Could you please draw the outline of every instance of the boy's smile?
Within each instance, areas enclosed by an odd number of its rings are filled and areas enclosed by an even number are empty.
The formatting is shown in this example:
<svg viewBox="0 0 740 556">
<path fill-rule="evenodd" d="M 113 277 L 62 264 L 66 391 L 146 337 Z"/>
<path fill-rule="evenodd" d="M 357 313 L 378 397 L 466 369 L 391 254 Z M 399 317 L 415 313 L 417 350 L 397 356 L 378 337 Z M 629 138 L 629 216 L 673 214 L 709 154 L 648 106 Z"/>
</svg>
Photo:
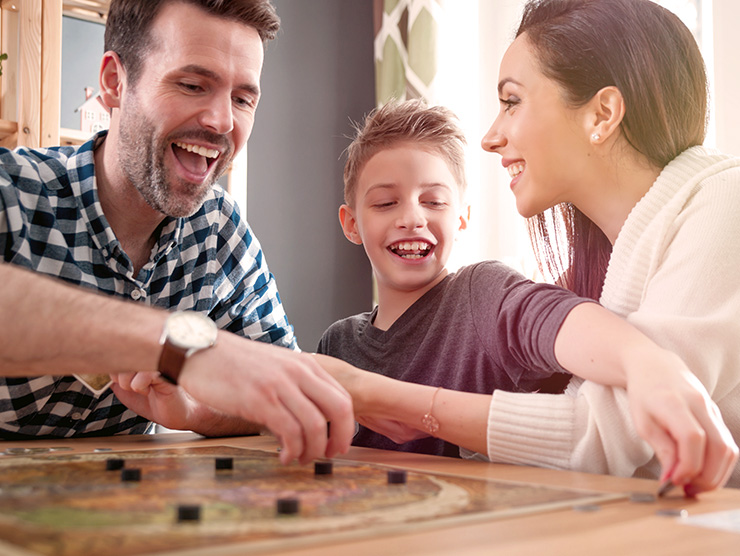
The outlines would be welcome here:
<svg viewBox="0 0 740 556">
<path fill-rule="evenodd" d="M 431 149 L 417 144 L 402 143 L 378 152 L 367 161 L 358 178 L 355 207 L 341 206 L 340 215 L 345 235 L 353 242 L 364 246 L 376 277 L 380 304 L 399 303 L 408 306 L 443 279 L 448 273 L 446 266 L 458 232 L 467 226 L 461 191 L 444 158 Z"/>
</svg>

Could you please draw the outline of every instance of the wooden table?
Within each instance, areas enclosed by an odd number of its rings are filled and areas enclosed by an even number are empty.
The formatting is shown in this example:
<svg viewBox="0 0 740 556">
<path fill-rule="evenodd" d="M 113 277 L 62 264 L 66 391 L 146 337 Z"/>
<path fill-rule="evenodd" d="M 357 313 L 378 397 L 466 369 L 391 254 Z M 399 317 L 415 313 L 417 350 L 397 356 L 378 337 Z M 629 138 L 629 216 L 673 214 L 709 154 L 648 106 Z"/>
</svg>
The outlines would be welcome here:
<svg viewBox="0 0 740 556">
<path fill-rule="evenodd" d="M 716 512 L 740 511 L 740 489 L 724 489 L 700 495 L 697 499 L 684 499 L 678 491 L 653 503 L 638 503 L 626 498 L 601 505 L 596 511 L 582 512 L 570 508 L 485 522 L 428 529 L 421 531 L 279 551 L 289 556 L 330 556 L 341 555 L 364 556 L 475 554 L 537 555 L 569 554 L 630 555 L 641 554 L 660 555 L 740 555 L 740 533 L 690 525 L 684 519 L 655 514 L 660 509 L 686 509 L 690 517 Z M 353 447 L 348 454 L 336 459 L 391 466 L 411 470 L 446 473 L 478 478 L 521 482 L 610 493 L 656 493 L 656 481 L 623 478 L 495 464 Z M 275 440 L 267 436 L 218 439 L 206 439 L 192 433 L 173 433 L 147 436 L 50 441 L 0 442 L 0 451 L 13 447 L 67 446 L 74 452 L 92 452 L 95 448 L 108 447 L 117 451 L 177 447 L 226 446 L 275 451 Z M 210 556 L 238 553 L 219 548 L 202 552 Z"/>
</svg>

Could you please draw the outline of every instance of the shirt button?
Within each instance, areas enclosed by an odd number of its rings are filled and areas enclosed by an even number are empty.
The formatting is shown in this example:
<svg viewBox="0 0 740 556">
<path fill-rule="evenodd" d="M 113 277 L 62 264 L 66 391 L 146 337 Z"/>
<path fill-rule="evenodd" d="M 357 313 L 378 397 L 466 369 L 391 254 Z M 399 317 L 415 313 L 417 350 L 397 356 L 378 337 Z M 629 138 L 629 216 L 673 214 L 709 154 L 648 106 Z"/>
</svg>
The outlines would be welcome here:
<svg viewBox="0 0 740 556">
<path fill-rule="evenodd" d="M 75 420 L 79 420 L 82 418 L 82 414 L 79 412 L 74 412 L 71 414 L 71 418 Z"/>
<path fill-rule="evenodd" d="M 130 295 L 132 299 L 136 301 L 140 299 L 146 295 L 144 291 L 139 289 L 136 289 L 132 291 Z"/>
</svg>

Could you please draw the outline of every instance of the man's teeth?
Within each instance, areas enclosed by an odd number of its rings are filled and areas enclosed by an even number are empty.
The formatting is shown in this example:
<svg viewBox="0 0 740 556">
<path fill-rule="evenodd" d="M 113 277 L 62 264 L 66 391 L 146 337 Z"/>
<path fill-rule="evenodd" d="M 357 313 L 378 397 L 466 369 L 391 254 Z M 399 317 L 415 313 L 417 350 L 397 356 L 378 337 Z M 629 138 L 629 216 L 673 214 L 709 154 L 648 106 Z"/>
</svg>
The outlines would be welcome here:
<svg viewBox="0 0 740 556">
<path fill-rule="evenodd" d="M 516 163 L 509 165 L 507 168 L 509 174 L 512 178 L 516 177 L 524 171 L 525 165 L 522 163 Z"/>
<path fill-rule="evenodd" d="M 189 152 L 192 152 L 198 154 L 207 158 L 217 158 L 220 154 L 219 150 L 206 148 L 206 147 L 197 145 L 180 142 L 175 142 L 175 145 Z"/>
<path fill-rule="evenodd" d="M 403 258 L 410 259 L 419 259 L 424 257 L 428 254 L 432 247 L 431 243 L 425 242 L 414 241 L 412 242 L 401 242 L 391 245 L 390 248 L 395 254 Z"/>
</svg>

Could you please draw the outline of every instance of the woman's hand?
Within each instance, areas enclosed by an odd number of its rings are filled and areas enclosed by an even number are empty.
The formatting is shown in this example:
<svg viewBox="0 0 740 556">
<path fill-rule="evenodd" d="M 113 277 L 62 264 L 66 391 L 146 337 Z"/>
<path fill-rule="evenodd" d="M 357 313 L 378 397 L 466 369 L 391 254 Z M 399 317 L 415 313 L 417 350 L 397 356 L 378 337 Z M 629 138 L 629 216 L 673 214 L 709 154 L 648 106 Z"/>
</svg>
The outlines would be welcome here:
<svg viewBox="0 0 740 556">
<path fill-rule="evenodd" d="M 728 480 L 738 460 L 738 448 L 722 419 L 719 410 L 699 380 L 674 353 L 665 351 L 662 357 L 648 361 L 644 361 L 640 368 L 632 366 L 628 376 L 627 390 L 630 401 L 630 409 L 638 434 L 652 446 L 662 466 L 661 481 L 671 480 L 676 485 L 683 486 L 686 494 L 692 496 L 700 492 L 722 487 Z"/>
<path fill-rule="evenodd" d="M 403 444 L 410 441 L 430 436 L 429 433 L 412 427 L 398 421 L 387 419 L 357 416 L 357 419 L 360 424 L 374 431 L 387 437 L 397 444 Z"/>
</svg>

